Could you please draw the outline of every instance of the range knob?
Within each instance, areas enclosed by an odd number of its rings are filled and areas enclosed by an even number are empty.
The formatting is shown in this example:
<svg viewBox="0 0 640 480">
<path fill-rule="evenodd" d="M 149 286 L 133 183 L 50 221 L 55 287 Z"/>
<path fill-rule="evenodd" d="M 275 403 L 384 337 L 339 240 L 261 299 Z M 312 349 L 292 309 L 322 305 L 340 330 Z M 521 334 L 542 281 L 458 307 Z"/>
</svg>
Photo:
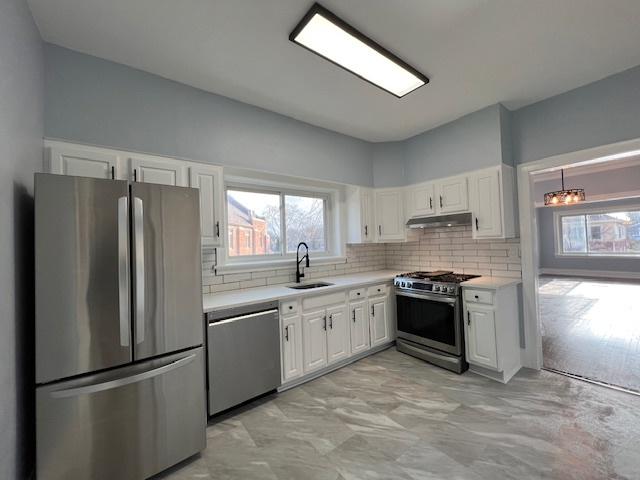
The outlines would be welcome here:
<svg viewBox="0 0 640 480">
<path fill-rule="evenodd" d="M 401 282 L 401 287 L 405 287 L 405 282 Z"/>
<path fill-rule="evenodd" d="M 411 282 L 407 282 L 406 285 L 407 288 L 411 288 L 412 287 L 412 283 Z"/>
<path fill-rule="evenodd" d="M 440 285 L 434 285 L 433 290 L 437 292 L 440 291 Z"/>
<path fill-rule="evenodd" d="M 455 287 L 451 286 L 448 287 L 448 292 L 451 293 L 453 293 L 455 291 Z"/>
</svg>

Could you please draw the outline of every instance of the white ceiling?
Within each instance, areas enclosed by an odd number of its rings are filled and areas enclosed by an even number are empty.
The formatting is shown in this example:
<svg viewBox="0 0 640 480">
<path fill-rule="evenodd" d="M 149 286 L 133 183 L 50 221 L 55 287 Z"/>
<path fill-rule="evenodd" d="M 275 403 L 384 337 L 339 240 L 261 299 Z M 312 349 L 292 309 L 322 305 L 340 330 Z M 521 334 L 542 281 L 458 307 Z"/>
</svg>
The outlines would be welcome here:
<svg viewBox="0 0 640 480">
<path fill-rule="evenodd" d="M 640 0 L 322 0 L 323 5 L 430 77 L 431 83 L 399 100 L 287 40 L 289 34 L 313 1 L 288 0 L 28 0 L 34 16 L 45 41 L 144 70 L 186 84 L 275 111 L 315 125 L 371 141 L 400 140 L 500 101 L 512 110 L 640 64 Z"/>
</svg>

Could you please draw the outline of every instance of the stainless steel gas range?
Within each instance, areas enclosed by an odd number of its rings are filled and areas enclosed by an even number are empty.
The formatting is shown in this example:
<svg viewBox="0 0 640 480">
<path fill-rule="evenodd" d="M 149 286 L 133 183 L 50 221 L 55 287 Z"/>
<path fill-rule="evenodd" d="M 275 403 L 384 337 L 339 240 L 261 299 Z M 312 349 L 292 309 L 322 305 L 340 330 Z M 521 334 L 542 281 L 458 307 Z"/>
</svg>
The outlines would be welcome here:
<svg viewBox="0 0 640 480">
<path fill-rule="evenodd" d="M 394 281 L 396 293 L 397 313 L 397 350 L 458 373 L 466 371 L 468 367 L 465 357 L 461 287 L 460 283 L 479 276 L 458 274 L 448 271 L 435 271 L 431 272 L 413 272 L 397 276 Z"/>
</svg>

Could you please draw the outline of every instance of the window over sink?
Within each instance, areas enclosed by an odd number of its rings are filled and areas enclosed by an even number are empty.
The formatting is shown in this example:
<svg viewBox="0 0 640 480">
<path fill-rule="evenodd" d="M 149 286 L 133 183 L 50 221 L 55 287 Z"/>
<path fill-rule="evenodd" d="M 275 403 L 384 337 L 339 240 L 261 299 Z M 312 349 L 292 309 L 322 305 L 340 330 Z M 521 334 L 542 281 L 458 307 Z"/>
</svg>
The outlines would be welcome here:
<svg viewBox="0 0 640 480">
<path fill-rule="evenodd" d="M 292 191 L 281 189 L 259 188 L 248 186 L 227 186 L 226 194 L 227 224 L 229 243 L 226 253 L 230 264 L 235 261 L 260 260 L 295 257 L 296 249 L 299 242 L 306 242 L 310 251 L 320 256 L 331 254 L 328 223 L 330 212 L 330 196 L 321 193 Z"/>
</svg>

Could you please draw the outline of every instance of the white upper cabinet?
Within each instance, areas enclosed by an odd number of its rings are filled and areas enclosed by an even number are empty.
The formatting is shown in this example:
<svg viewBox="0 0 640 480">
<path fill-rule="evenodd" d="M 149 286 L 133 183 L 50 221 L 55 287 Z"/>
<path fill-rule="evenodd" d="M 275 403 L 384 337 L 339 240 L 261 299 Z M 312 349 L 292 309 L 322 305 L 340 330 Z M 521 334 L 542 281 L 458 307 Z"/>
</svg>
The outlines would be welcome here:
<svg viewBox="0 0 640 480">
<path fill-rule="evenodd" d="M 185 162 L 182 161 L 142 155 L 139 156 L 133 156 L 129 157 L 129 162 L 131 177 L 134 181 L 167 185 L 180 186 L 188 186 L 186 175 L 186 171 Z"/>
<path fill-rule="evenodd" d="M 45 172 L 65 175 L 109 179 L 119 178 L 119 163 L 120 158 L 118 152 L 91 147 L 84 147 L 80 145 L 68 145 L 52 142 L 46 144 Z"/>
<path fill-rule="evenodd" d="M 369 243 L 375 241 L 375 230 L 373 214 L 373 196 L 372 189 L 364 187 L 354 186 L 348 186 L 346 192 L 347 216 L 348 216 L 347 227 L 347 243 Z"/>
<path fill-rule="evenodd" d="M 516 236 L 514 181 L 513 168 L 505 165 L 472 173 L 469 178 L 470 208 L 472 215 L 472 221 L 473 237 L 478 239 L 483 238 L 507 238 Z"/>
<path fill-rule="evenodd" d="M 377 189 L 375 192 L 375 210 L 376 230 L 377 240 L 382 242 L 389 241 L 401 241 L 406 239 L 404 209 L 404 189 Z"/>
<path fill-rule="evenodd" d="M 200 190 L 200 212 L 202 243 L 203 246 L 207 246 L 214 247 L 223 245 L 225 239 L 223 224 L 223 201 L 224 197 L 223 182 L 223 172 L 221 167 L 206 165 L 193 165 L 189 167 L 189 186 Z"/>
<path fill-rule="evenodd" d="M 463 212 L 467 211 L 469 207 L 468 198 L 468 183 L 467 176 L 458 176 L 440 180 L 436 182 L 438 212 L 443 214 Z"/>
<path fill-rule="evenodd" d="M 436 212 L 435 187 L 433 183 L 427 183 L 411 186 L 408 188 L 406 194 L 407 218 L 434 215 Z"/>
</svg>

